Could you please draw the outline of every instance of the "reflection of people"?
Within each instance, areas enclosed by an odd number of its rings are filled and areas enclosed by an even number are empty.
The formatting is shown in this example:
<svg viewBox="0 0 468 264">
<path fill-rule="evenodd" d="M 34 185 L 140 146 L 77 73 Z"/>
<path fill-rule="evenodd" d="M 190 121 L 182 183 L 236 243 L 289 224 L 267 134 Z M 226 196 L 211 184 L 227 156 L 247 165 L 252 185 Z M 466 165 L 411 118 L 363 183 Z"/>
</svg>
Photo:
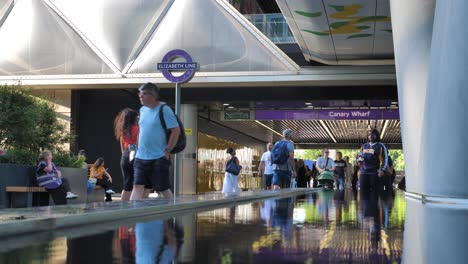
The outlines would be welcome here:
<svg viewBox="0 0 468 264">
<path fill-rule="evenodd" d="M 104 160 L 101 156 L 100 158 L 98 158 L 90 169 L 90 178 L 95 178 L 96 180 L 96 185 L 102 186 L 105 190 L 106 199 L 105 202 L 112 201 L 112 199 L 111 195 L 115 193 L 111 188 L 112 184 L 112 178 L 105 168 L 104 165 Z"/>
<path fill-rule="evenodd" d="M 283 237 L 286 241 L 290 241 L 292 237 L 293 227 L 293 215 L 294 203 L 293 198 L 289 197 L 290 198 L 285 198 L 274 200 L 275 203 L 273 208 L 271 217 L 272 221 L 272 227 L 280 227 Z"/>
<path fill-rule="evenodd" d="M 157 220 L 150 222 L 136 224 L 135 230 L 136 240 L 136 263 L 172 263 L 178 253 L 183 242 L 183 232 L 179 226 L 173 228 L 168 224 L 166 220 Z"/>
<path fill-rule="evenodd" d="M 330 209 L 332 205 L 332 200 L 334 193 L 332 190 L 323 190 L 323 189 L 318 191 L 318 199 L 317 213 L 323 217 L 325 224 L 328 224 L 329 218 Z"/>
<path fill-rule="evenodd" d="M 273 176 L 273 171 L 271 159 L 271 152 L 272 146 L 273 146 L 271 142 L 267 142 L 267 152 L 263 153 L 260 164 L 259 165 L 259 176 L 262 177 L 263 181 L 265 184 L 265 189 L 271 189 Z"/>
<path fill-rule="evenodd" d="M 136 146 L 138 141 L 138 134 L 139 130 L 138 123 L 138 112 L 134 110 L 129 108 L 125 108 L 118 114 L 114 121 L 114 126 L 116 139 L 120 142 L 121 156 L 121 160 L 120 164 L 123 177 L 123 188 L 121 196 L 121 201 L 128 201 L 133 187 L 134 176 L 133 161 L 134 156 L 131 158 L 131 152 L 133 156 L 136 150 Z"/>
<path fill-rule="evenodd" d="M 266 225 L 267 226 L 271 226 L 271 221 L 272 213 L 275 209 L 275 200 L 268 199 L 261 202 L 261 207 L 260 212 L 262 220 L 264 220 Z"/>
</svg>

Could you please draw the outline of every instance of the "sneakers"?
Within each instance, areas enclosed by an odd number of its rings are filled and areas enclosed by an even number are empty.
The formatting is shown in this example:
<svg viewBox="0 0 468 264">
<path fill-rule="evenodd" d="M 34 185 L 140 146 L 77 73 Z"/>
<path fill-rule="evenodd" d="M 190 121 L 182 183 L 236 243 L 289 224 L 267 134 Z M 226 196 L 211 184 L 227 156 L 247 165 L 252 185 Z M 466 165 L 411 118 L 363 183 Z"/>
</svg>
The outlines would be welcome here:
<svg viewBox="0 0 468 264">
<path fill-rule="evenodd" d="M 66 197 L 66 199 L 74 199 L 78 197 L 79 196 L 71 192 L 67 192 Z"/>
<path fill-rule="evenodd" d="M 105 193 L 110 194 L 115 194 L 115 192 L 111 189 L 109 189 L 105 191 L 107 192 Z"/>
</svg>

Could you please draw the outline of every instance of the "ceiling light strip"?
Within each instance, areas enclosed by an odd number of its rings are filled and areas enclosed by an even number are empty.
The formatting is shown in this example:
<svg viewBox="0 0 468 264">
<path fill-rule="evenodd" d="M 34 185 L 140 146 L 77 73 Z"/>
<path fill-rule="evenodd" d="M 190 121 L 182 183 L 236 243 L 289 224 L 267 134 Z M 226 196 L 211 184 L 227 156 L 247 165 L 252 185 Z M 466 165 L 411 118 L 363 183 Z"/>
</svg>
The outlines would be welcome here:
<svg viewBox="0 0 468 264">
<path fill-rule="evenodd" d="M 269 127 L 262 123 L 257 120 L 255 120 L 256 123 L 271 131 L 276 134 L 282 137 L 282 134 L 281 134 Z"/>
<path fill-rule="evenodd" d="M 384 136 L 387 130 L 388 124 L 389 123 L 387 119 L 386 121 L 385 119 L 384 124 L 381 135 L 381 140 L 385 139 L 384 138 Z"/>
<path fill-rule="evenodd" d="M 326 131 L 329 136 L 330 137 L 331 137 L 335 144 L 336 142 L 337 144 L 337 141 L 327 126 L 323 121 L 324 120 L 319 120 L 319 121 L 322 126 Z"/>
</svg>

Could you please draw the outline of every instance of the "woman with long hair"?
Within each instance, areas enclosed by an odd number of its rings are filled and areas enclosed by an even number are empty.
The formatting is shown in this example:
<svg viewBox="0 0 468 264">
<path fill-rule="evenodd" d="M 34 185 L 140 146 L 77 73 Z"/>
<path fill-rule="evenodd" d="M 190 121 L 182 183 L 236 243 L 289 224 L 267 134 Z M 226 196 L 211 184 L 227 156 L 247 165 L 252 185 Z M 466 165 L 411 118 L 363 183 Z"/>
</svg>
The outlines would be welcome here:
<svg viewBox="0 0 468 264">
<path fill-rule="evenodd" d="M 131 193 L 133 189 L 134 173 L 133 164 L 133 160 L 135 153 L 138 140 L 139 127 L 138 124 L 138 112 L 130 108 L 126 108 L 119 112 L 114 121 L 115 138 L 120 142 L 121 156 L 121 160 L 120 164 L 122 172 L 123 178 L 123 188 L 121 196 L 121 201 L 129 201 Z"/>
<path fill-rule="evenodd" d="M 90 178 L 92 178 L 96 179 L 96 185 L 102 186 L 105 190 L 106 200 L 104 201 L 108 202 L 113 200 L 112 199 L 111 195 L 115 193 L 111 188 L 112 182 L 112 178 L 105 167 L 104 159 L 101 157 L 99 158 L 98 158 L 90 169 Z"/>
</svg>

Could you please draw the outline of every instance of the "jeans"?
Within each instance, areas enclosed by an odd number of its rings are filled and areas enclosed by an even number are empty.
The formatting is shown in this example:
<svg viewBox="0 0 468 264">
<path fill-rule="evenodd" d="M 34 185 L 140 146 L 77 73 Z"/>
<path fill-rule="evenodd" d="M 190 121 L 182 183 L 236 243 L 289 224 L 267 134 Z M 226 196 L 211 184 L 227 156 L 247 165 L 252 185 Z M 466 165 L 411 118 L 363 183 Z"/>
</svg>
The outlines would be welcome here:
<svg viewBox="0 0 468 264">
<path fill-rule="evenodd" d="M 339 176 L 335 178 L 335 184 L 337 189 L 339 190 L 343 190 L 344 188 L 344 181 L 345 183 L 344 177 L 341 177 Z"/>
</svg>

